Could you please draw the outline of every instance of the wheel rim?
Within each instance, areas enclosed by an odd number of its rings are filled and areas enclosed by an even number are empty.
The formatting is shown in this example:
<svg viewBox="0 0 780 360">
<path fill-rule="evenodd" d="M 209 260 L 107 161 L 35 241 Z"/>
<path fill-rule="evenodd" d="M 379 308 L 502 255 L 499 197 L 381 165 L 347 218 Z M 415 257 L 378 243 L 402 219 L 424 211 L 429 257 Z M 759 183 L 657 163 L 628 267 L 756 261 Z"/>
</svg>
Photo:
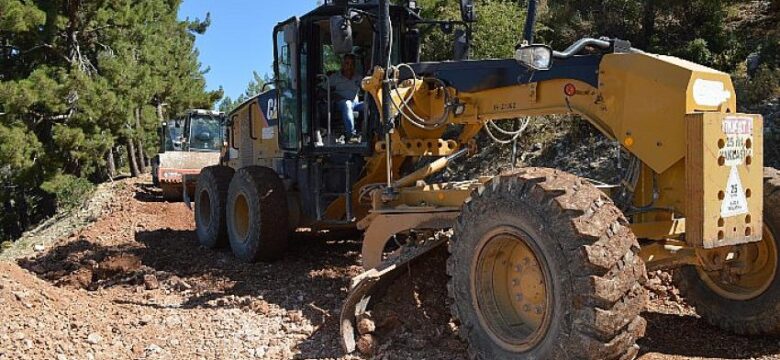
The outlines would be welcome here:
<svg viewBox="0 0 780 360">
<path fill-rule="evenodd" d="M 246 197 L 243 193 L 239 193 L 236 197 L 233 208 L 233 227 L 238 238 L 242 243 L 247 241 L 247 237 L 249 230 L 250 218 L 248 201 Z"/>
<path fill-rule="evenodd" d="M 700 276 L 708 287 L 722 297 L 734 300 L 743 301 L 758 297 L 767 290 L 775 279 L 778 261 L 778 252 L 774 236 L 766 224 L 763 228 L 763 239 L 759 242 L 739 246 L 735 261 L 742 265 L 740 269 L 733 271 L 726 270 L 714 271 L 706 271 L 701 268 L 697 268 Z"/>
<path fill-rule="evenodd" d="M 509 351 L 520 352 L 533 348 L 543 338 L 549 327 L 551 308 L 551 292 L 549 288 L 549 277 L 545 262 L 539 262 L 541 258 L 526 239 L 531 237 L 517 229 L 509 227 L 502 227 L 487 233 L 480 242 L 479 252 L 472 264 L 471 278 L 472 282 L 472 296 L 479 320 L 493 341 Z"/>
<path fill-rule="evenodd" d="M 204 190 L 200 192 L 198 204 L 199 202 L 198 212 L 198 216 L 201 224 L 205 227 L 209 227 L 211 223 L 211 211 L 210 196 L 208 191 Z"/>
</svg>

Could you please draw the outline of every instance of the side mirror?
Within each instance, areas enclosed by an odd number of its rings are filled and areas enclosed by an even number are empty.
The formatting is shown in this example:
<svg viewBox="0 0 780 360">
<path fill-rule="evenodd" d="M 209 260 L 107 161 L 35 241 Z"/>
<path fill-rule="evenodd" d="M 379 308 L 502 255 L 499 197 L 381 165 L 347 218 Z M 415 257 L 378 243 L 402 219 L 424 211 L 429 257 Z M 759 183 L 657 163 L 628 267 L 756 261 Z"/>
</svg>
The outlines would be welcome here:
<svg viewBox="0 0 780 360">
<path fill-rule="evenodd" d="M 528 45 L 519 47 L 516 51 L 515 60 L 529 68 L 535 70 L 550 70 L 552 63 L 552 49 L 546 45 Z"/>
<path fill-rule="evenodd" d="M 353 50 L 353 38 L 352 34 L 351 21 L 343 16 L 332 16 L 330 19 L 330 25 L 331 41 L 334 51 L 337 55 L 341 55 L 351 53 Z"/>
<path fill-rule="evenodd" d="M 469 23 L 475 22 L 477 19 L 474 2 L 473 0 L 460 0 L 460 6 L 462 21 Z"/>
</svg>

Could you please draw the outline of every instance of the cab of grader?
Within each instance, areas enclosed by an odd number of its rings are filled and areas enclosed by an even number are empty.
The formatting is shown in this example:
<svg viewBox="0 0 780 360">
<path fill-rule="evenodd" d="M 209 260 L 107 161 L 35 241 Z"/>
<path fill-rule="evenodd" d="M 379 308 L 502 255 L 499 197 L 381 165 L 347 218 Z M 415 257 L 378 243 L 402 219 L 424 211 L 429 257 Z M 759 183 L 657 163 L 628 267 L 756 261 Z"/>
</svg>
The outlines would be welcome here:
<svg viewBox="0 0 780 360">
<path fill-rule="evenodd" d="M 397 6 L 383 1 L 331 1 L 307 14 L 281 23 L 273 30 L 275 89 L 247 101 L 229 115 L 228 145 L 218 165 L 202 170 L 194 197 L 198 240 L 207 247 L 230 246 L 238 259 L 270 261 L 282 258 L 291 230 L 300 227 L 323 229 L 354 227 L 364 231 L 361 260 L 366 272 L 355 278 L 340 315 L 343 349 L 371 353 L 374 336 L 356 323 L 370 321 L 370 305 L 403 266 L 439 246 L 448 246 L 447 272 L 451 311 L 473 357 L 487 359 L 622 359 L 635 357 L 647 323 L 640 315 L 648 298 L 643 286 L 647 270 L 675 270 L 675 281 L 702 317 L 726 330 L 742 334 L 780 334 L 780 281 L 777 276 L 780 229 L 780 172 L 763 168 L 762 117 L 737 112 L 734 88 L 728 74 L 673 57 L 646 53 L 619 39 L 585 38 L 559 52 L 532 41 L 537 2 L 530 1 L 524 34 L 513 59 L 419 62 L 420 33 L 437 27 L 456 32 L 458 54 L 466 53 L 475 3 L 461 0 L 462 21 L 422 20 L 413 0 Z M 474 153 L 474 138 L 481 130 L 497 141 L 516 139 L 531 116 L 576 113 L 618 144 L 629 161 L 619 183 L 608 187 L 552 168 L 524 168 L 470 181 L 428 184 L 425 180 L 459 158 Z M 356 118 L 362 141 L 350 143 L 333 141 L 340 117 L 333 113 L 328 82 L 329 61 L 334 54 L 355 57 L 366 107 Z M 520 123 L 512 130 L 496 125 L 500 120 Z"/>
</svg>

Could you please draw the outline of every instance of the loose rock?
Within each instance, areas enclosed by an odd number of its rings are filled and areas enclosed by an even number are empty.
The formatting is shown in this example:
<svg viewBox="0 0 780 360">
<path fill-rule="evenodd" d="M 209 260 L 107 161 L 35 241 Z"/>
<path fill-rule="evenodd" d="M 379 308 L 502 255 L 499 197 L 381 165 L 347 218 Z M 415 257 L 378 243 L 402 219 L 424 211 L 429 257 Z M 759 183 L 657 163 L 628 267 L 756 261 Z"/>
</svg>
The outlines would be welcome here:
<svg viewBox="0 0 780 360">
<path fill-rule="evenodd" d="M 377 343 L 376 345 L 376 340 L 374 336 L 370 334 L 365 334 L 360 336 L 358 340 L 356 345 L 359 352 L 364 355 L 368 356 L 372 356 L 376 349 Z"/>
<path fill-rule="evenodd" d="M 159 288 L 159 282 L 157 278 L 154 274 L 146 274 L 143 279 L 146 290 L 154 290 Z"/>
<path fill-rule="evenodd" d="M 95 345 L 99 344 L 102 340 L 102 338 L 99 334 L 95 333 L 90 333 L 87 338 L 87 342 L 90 344 Z"/>
<path fill-rule="evenodd" d="M 368 318 L 363 318 L 358 322 L 357 327 L 359 334 L 363 335 L 366 334 L 373 333 L 376 329 L 375 323 L 372 320 Z"/>
</svg>

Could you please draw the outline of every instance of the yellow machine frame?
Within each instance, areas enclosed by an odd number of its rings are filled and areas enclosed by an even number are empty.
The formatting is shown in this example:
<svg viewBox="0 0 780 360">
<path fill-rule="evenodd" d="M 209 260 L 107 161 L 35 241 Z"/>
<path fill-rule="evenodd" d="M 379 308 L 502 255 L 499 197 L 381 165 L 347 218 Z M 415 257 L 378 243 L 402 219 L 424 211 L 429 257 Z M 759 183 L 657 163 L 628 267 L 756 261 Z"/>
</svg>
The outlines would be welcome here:
<svg viewBox="0 0 780 360">
<path fill-rule="evenodd" d="M 470 93 L 459 93 L 453 89 L 423 87 L 421 81 L 404 80 L 392 94 L 395 116 L 404 101 L 412 103 L 414 112 L 432 118 L 440 116 L 445 106 L 443 91 L 448 91 L 464 106 L 461 114 L 450 113 L 447 123 L 464 126 L 456 144 L 440 138 L 444 128 L 424 131 L 403 121 L 391 137 L 392 157 L 449 155 L 466 146 L 489 121 L 553 114 L 578 114 L 586 119 L 608 137 L 621 143 L 626 150 L 642 161 L 641 175 L 635 189 L 634 204 L 652 204 L 652 208 L 635 215 L 631 226 L 638 238 L 661 241 L 658 247 L 649 247 L 642 253 L 650 269 L 677 256 L 680 263 L 698 263 L 708 267 L 706 250 L 761 240 L 762 216 L 762 118 L 757 115 L 737 114 L 733 84 L 727 74 L 674 57 L 642 53 L 604 55 L 599 70 L 600 79 L 598 89 L 580 81 L 564 79 L 549 80 Z M 426 228 L 457 216 L 460 205 L 481 182 L 430 185 L 416 182 L 445 167 L 447 162 L 439 162 L 403 179 L 403 186 L 394 187 L 398 194 L 389 197 L 380 190 L 373 191 L 370 212 L 357 226 L 367 231 L 363 247 L 364 268 L 369 269 L 378 265 L 387 241 L 392 235 L 406 230 Z M 732 168 L 736 169 L 746 203 L 741 205 L 738 215 L 725 216 L 721 209 Z M 385 77 L 384 71 L 378 67 L 363 83 L 363 88 L 381 104 L 381 83 Z M 366 178 L 376 182 L 386 176 L 385 166 L 368 167 Z M 702 80 L 707 84 L 722 84 L 722 93 L 700 94 L 703 90 L 697 88 Z M 384 163 L 386 146 L 384 140 L 376 143 L 377 154 L 369 163 Z M 727 141 L 731 149 L 739 148 L 738 160 L 724 162 Z M 725 127 L 735 120 L 741 134 L 728 134 Z M 714 105 L 707 97 L 722 97 L 722 101 Z M 355 185 L 355 194 L 359 192 L 366 181 Z M 694 253 L 700 256 L 684 257 Z"/>
</svg>

